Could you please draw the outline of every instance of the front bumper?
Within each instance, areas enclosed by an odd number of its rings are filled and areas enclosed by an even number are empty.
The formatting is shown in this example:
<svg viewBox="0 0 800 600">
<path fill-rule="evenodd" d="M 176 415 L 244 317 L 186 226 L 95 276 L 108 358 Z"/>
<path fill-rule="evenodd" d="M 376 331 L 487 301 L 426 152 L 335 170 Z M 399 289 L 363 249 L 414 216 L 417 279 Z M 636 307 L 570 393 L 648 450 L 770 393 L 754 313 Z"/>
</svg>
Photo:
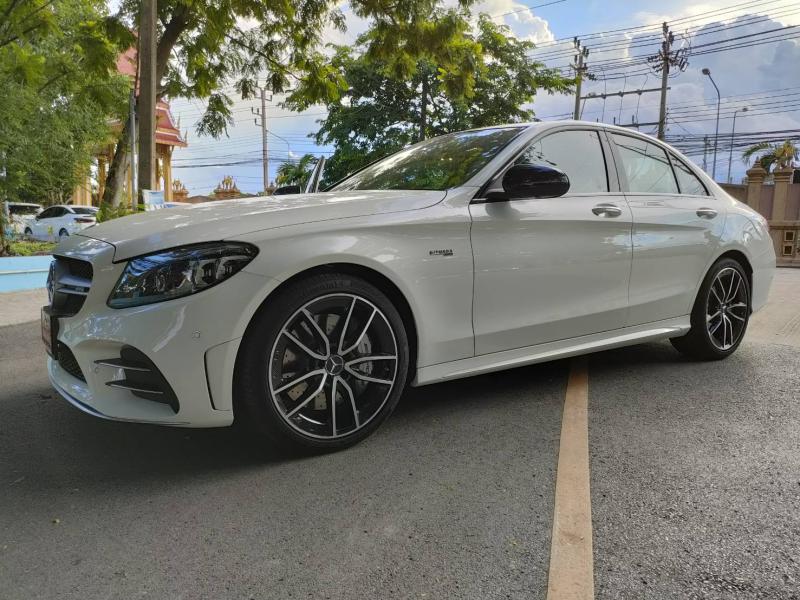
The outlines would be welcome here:
<svg viewBox="0 0 800 600">
<path fill-rule="evenodd" d="M 217 286 L 188 297 L 149 305 L 124 309 L 111 309 L 105 304 L 126 263 L 113 263 L 114 246 L 79 236 L 72 236 L 57 249 L 56 254 L 91 261 L 94 274 L 89 292 L 80 310 L 72 316 L 59 318 L 57 340 L 71 351 L 85 381 L 65 369 L 60 363 L 48 357 L 48 373 L 54 388 L 72 404 L 84 412 L 107 419 L 191 427 L 229 426 L 233 421 L 232 400 L 233 370 L 241 338 L 254 313 L 278 282 L 261 276 L 243 271 Z M 140 397 L 128 390 L 109 386 L 108 382 L 119 382 L 126 377 L 124 369 L 103 363 L 119 358 L 123 347 L 132 347 L 147 356 L 168 383 L 178 400 L 177 412 L 169 405 Z"/>
</svg>

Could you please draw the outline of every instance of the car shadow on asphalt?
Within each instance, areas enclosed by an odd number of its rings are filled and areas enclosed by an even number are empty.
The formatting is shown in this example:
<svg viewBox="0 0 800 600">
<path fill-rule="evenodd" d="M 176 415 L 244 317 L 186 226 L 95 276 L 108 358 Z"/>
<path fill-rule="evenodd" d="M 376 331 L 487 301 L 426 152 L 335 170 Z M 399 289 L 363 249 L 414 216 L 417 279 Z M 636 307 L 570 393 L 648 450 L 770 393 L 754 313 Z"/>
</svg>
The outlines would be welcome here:
<svg viewBox="0 0 800 600">
<path fill-rule="evenodd" d="M 80 481 L 83 486 L 103 486 L 111 481 L 115 485 L 199 477 L 275 466 L 314 458 L 279 451 L 264 444 L 263 440 L 236 426 L 216 429 L 187 429 L 105 421 L 78 412 L 44 384 L 38 383 L 26 388 L 30 392 L 11 396 L 0 391 L 0 436 L 5 440 L 6 450 L 0 462 L 0 481 L 22 484 L 31 491 Z M 568 361 L 558 361 L 406 390 L 395 412 L 383 426 L 363 443 L 373 443 L 372 451 L 390 451 L 392 442 L 432 420 L 445 425 L 455 419 L 469 419 L 471 412 L 483 411 L 478 418 L 490 421 L 493 415 L 508 414 L 524 403 L 537 402 L 539 389 L 565 386 Z M 563 395 L 551 393 L 542 401 L 550 404 Z"/>
</svg>

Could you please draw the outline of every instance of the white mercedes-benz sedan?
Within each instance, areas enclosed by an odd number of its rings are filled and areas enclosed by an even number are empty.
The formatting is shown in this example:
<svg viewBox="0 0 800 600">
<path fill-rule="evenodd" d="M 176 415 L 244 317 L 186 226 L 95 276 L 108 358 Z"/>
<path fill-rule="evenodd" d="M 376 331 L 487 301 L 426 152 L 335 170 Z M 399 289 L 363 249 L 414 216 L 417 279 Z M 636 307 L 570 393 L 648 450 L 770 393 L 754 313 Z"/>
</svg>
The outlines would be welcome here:
<svg viewBox="0 0 800 600">
<path fill-rule="evenodd" d="M 751 314 L 765 303 L 775 267 L 775 257 L 765 218 L 731 197 L 676 150 L 649 137 L 622 128 L 573 121 L 501 126 L 461 132 L 424 141 L 371 165 L 324 192 L 217 202 L 133 215 L 89 228 L 60 242 L 48 283 L 52 303 L 41 311 L 50 378 L 57 391 L 80 410 L 108 419 L 193 427 L 226 426 L 241 421 L 282 445 L 320 449 L 344 448 L 371 434 L 393 411 L 406 385 L 421 385 L 667 337 L 681 353 L 702 360 L 726 358 L 741 344 Z"/>
</svg>

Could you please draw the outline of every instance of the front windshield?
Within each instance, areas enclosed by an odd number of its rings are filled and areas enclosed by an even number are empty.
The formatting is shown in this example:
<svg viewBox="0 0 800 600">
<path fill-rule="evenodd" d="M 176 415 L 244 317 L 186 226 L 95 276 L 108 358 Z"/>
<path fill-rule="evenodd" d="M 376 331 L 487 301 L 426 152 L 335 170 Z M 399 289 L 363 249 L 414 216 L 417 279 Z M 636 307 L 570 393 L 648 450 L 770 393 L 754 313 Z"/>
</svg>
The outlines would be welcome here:
<svg viewBox="0 0 800 600">
<path fill-rule="evenodd" d="M 503 127 L 454 133 L 430 139 L 396 153 L 358 172 L 331 189 L 338 191 L 359 190 L 444 190 L 464 184 L 493 158 L 507 144 L 522 131 L 522 127 Z"/>
</svg>

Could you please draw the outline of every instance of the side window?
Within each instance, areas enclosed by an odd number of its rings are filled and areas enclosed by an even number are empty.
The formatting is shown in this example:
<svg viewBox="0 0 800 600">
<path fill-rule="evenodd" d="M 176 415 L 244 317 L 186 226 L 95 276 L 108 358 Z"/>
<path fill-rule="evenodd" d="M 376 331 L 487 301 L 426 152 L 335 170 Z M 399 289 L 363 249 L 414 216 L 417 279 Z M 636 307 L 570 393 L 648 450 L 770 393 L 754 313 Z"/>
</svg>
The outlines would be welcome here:
<svg viewBox="0 0 800 600">
<path fill-rule="evenodd" d="M 49 208 L 40 213 L 40 214 L 38 218 L 40 219 L 44 219 L 51 218 L 55 216 L 54 211 L 57 209 L 53 208 Z"/>
<path fill-rule="evenodd" d="M 670 154 L 678 182 L 682 194 L 709 196 L 707 189 L 699 178 L 691 171 L 687 165 L 673 154 Z"/>
<path fill-rule="evenodd" d="M 515 162 L 517 164 L 542 164 L 554 166 L 567 174 L 570 182 L 569 193 L 586 193 L 609 192 L 609 187 L 603 150 L 597 132 L 588 130 L 575 130 L 558 132 L 547 136 L 531 144 Z"/>
<path fill-rule="evenodd" d="M 641 139 L 619 134 L 612 134 L 620 155 L 630 192 L 639 193 L 678 193 L 678 188 L 674 174 L 665 151 L 658 146 Z"/>
</svg>

